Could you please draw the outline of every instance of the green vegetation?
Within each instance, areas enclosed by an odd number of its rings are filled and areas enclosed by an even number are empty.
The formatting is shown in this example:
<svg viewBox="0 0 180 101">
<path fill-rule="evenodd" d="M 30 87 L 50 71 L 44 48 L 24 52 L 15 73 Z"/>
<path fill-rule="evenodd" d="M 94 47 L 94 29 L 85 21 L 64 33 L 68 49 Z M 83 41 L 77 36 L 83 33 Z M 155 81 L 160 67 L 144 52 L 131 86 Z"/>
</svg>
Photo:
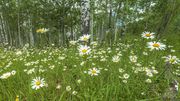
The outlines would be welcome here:
<svg viewBox="0 0 180 101">
<path fill-rule="evenodd" d="M 29 48 L 26 46 L 22 49 L 14 49 L 10 50 L 2 49 L 0 55 L 1 60 L 0 63 L 1 70 L 1 74 L 9 72 L 15 69 L 16 73 L 0 81 L 1 85 L 0 90 L 0 100 L 4 101 L 5 100 L 13 101 L 18 94 L 20 100 L 37 101 L 43 100 L 46 101 L 104 101 L 149 101 L 160 101 L 164 97 L 171 98 L 171 96 L 180 97 L 178 92 L 169 90 L 170 86 L 169 84 L 175 80 L 179 81 L 178 75 L 180 75 L 179 68 L 180 64 L 173 64 L 167 65 L 163 57 L 171 54 L 180 57 L 178 50 L 174 52 L 174 49 L 177 49 L 178 41 L 173 39 L 174 44 L 170 42 L 171 38 L 167 38 L 167 41 L 162 38 L 161 42 L 167 45 L 166 50 L 155 50 L 151 51 L 147 48 L 147 44 L 148 40 L 145 40 L 141 38 L 126 37 L 115 45 L 111 47 L 107 47 L 101 48 L 95 44 L 90 46 L 91 50 L 90 54 L 85 56 L 79 56 L 78 45 L 72 45 L 68 48 L 45 47 L 45 49 Z M 35 77 L 39 77 L 43 78 L 46 83 L 42 88 L 36 90 L 31 88 L 32 81 Z M 100 72 L 97 76 L 91 75 L 88 71 L 93 68 L 97 68 Z M 67 86 L 70 86 L 71 90 L 69 90 Z M 171 44 L 175 47 L 170 48 Z"/>
<path fill-rule="evenodd" d="M 87 101 L 175 101 L 180 99 L 179 89 L 180 63 L 180 6 L 180 0 L 0 0 L 0 101 Z"/>
<path fill-rule="evenodd" d="M 1 46 L 5 46 L 22 47 L 28 43 L 32 47 L 39 47 L 48 46 L 52 44 L 56 46 L 68 46 L 69 40 L 77 40 L 81 35 L 86 34 L 90 34 L 92 38 L 90 39 L 97 41 L 101 43 L 105 42 L 111 45 L 115 42 L 120 38 L 128 33 L 132 35 L 138 35 L 144 31 L 149 31 L 157 33 L 159 38 L 160 38 L 168 34 L 177 34 L 180 30 L 179 26 L 180 12 L 180 0 L 116 0 L 41 0 L 37 1 L 31 0 L 0 0 L 0 38 Z M 42 28 L 47 28 L 49 31 L 45 33 L 38 33 L 37 30 Z M 87 22 L 87 26 L 83 24 Z M 86 4 L 82 3 L 86 1 Z"/>
</svg>

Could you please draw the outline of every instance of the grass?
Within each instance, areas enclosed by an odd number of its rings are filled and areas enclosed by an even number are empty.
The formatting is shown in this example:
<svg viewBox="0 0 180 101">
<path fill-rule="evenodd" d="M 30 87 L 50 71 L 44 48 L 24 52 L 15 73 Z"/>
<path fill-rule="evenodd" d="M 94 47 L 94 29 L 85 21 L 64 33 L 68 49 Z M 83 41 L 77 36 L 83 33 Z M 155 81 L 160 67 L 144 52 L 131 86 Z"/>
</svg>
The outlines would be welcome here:
<svg viewBox="0 0 180 101">
<path fill-rule="evenodd" d="M 115 45 L 111 47 L 107 47 L 91 46 L 91 53 L 85 58 L 79 55 L 78 46 L 79 45 L 71 46 L 68 48 L 63 48 L 47 47 L 44 49 L 28 48 L 7 50 L 2 48 L 0 54 L 0 76 L 15 69 L 16 74 L 5 79 L 0 79 L 0 101 L 14 101 L 18 94 L 20 101 L 160 101 L 165 94 L 171 91 L 167 91 L 170 82 L 175 79 L 179 82 L 178 73 L 179 69 L 178 68 L 180 64 L 172 65 L 170 70 L 165 70 L 166 63 L 164 61 L 166 60 L 161 57 L 171 54 L 180 57 L 179 50 L 180 50 L 179 43 L 179 39 L 175 34 L 174 37 L 162 37 L 167 40 L 161 39 L 161 42 L 167 45 L 172 45 L 175 47 L 171 48 L 166 47 L 166 50 L 156 51 L 157 50 L 151 51 L 147 48 L 147 43 L 151 40 L 146 40 L 136 36 L 129 36 L 120 41 Z M 31 89 L 31 83 L 32 79 L 39 76 L 45 79 L 45 81 L 48 85 L 47 87 L 43 87 L 37 90 Z M 99 76 L 91 76 L 85 72 L 94 67 L 100 70 Z M 146 69 L 157 70 L 158 72 L 156 75 L 154 72 L 152 77 L 149 77 L 146 72 Z M 120 57 L 120 61 L 116 63 L 112 61 L 112 57 L 118 55 L 118 53 Z M 137 62 L 131 62 L 128 56 L 137 56 Z M 122 76 L 127 73 L 130 77 L 126 79 Z M 147 84 L 146 79 L 150 79 L 152 82 Z M 70 91 L 65 90 L 67 86 L 71 87 Z M 73 91 L 77 91 L 77 95 L 72 95 Z M 142 55 L 144 51 L 149 55 Z M 176 49 L 176 52 L 171 52 L 172 49 Z M 60 89 L 55 88 L 60 84 Z M 180 96 L 178 92 L 177 94 L 177 98 Z M 30 73 L 33 69 L 34 67 L 34 72 Z M 176 75 L 171 72 L 177 72 Z M 172 95 L 176 95 L 174 92 Z M 79 79 L 81 83 L 78 82 Z M 121 69 L 124 71 L 123 73 Z M 171 95 L 167 96 L 170 97 Z"/>
</svg>

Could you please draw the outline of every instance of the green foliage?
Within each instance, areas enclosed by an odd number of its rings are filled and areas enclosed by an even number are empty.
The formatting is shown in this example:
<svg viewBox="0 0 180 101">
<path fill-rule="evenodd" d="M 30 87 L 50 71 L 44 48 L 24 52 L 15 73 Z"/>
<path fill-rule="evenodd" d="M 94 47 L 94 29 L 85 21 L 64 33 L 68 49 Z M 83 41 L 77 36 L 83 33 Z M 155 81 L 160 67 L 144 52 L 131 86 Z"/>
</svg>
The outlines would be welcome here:
<svg viewBox="0 0 180 101">
<path fill-rule="evenodd" d="M 21 40 L 23 45 L 29 42 L 31 46 L 43 46 L 53 44 L 57 45 L 55 46 L 67 45 L 67 41 L 72 40 L 76 40 L 80 34 L 82 36 L 81 29 L 81 0 L 65 0 L 61 1 L 57 0 L 41 0 L 37 1 L 31 0 L 1 0 L 0 3 L 1 17 L 0 21 L 2 26 L 0 34 L 1 36 L 7 38 L 2 41 L 2 43 L 8 43 L 9 45 L 19 47 Z M 104 1 L 96 0 L 90 0 L 91 26 L 91 34 L 93 34 L 94 40 L 99 39 L 98 42 L 109 40 L 114 43 L 118 39 L 122 38 L 122 34 L 132 33 L 133 34 L 138 35 L 144 31 L 149 31 L 156 32 L 161 38 L 164 34 L 171 33 L 179 33 L 178 23 L 179 25 L 179 4 L 180 4 L 179 0 L 143 0 L 108 0 Z M 48 28 L 50 31 L 41 39 L 40 35 L 35 31 L 40 28 Z M 110 35 L 111 39 L 107 39 L 105 33 L 110 30 L 112 31 Z M 66 33 L 71 33 L 70 37 L 67 36 Z M 44 44 L 40 43 L 40 40 L 44 40 Z M 117 25 L 118 22 L 121 25 Z"/>
<path fill-rule="evenodd" d="M 98 100 L 103 101 L 107 101 L 111 100 L 116 101 L 136 101 L 157 100 L 161 100 L 164 95 L 169 97 L 171 93 L 165 91 L 168 90 L 170 80 L 166 79 L 167 75 L 167 72 L 172 73 L 171 71 L 166 71 L 166 66 L 163 58 L 162 57 L 170 54 L 175 55 L 179 57 L 178 51 L 176 52 L 171 52 L 172 49 L 176 49 L 179 50 L 178 44 L 173 43 L 178 43 L 178 39 L 176 40 L 168 37 L 167 41 L 160 40 L 167 45 L 173 45 L 173 48 L 168 48 L 163 51 L 148 51 L 146 44 L 147 40 L 143 40 L 135 36 L 131 36 L 126 37 L 117 44 L 110 48 L 110 47 L 99 48 L 99 46 L 92 48 L 91 54 L 85 59 L 78 54 L 77 46 L 70 46 L 70 48 L 51 48 L 39 49 L 35 48 L 33 49 L 25 47 L 21 49 L 4 50 L 0 51 L 0 75 L 11 71 L 16 69 L 16 74 L 6 79 L 0 79 L 0 100 L 15 100 L 16 96 L 19 95 L 20 100 L 37 100 L 66 101 L 81 101 L 90 100 L 94 101 Z M 49 87 L 44 87 L 37 90 L 31 89 L 31 83 L 32 79 L 39 76 L 46 79 L 45 80 Z M 100 74 L 97 76 L 91 76 L 83 71 L 87 71 L 94 67 L 100 69 Z M 151 69 L 153 66 L 158 72 L 158 74 L 153 74 L 153 77 L 148 77 L 145 70 L 141 69 L 142 68 Z M 119 54 L 120 58 L 120 62 L 113 62 L 111 59 Z M 129 56 L 137 56 L 137 62 L 131 62 Z M 177 65 L 172 65 L 171 68 L 173 72 L 178 72 Z M 122 77 L 126 72 L 129 76 L 126 83 Z M 172 78 L 179 81 L 179 78 L 175 74 L 171 75 L 167 78 Z M 67 85 L 71 87 L 71 91 L 67 91 L 66 89 Z M 153 83 L 147 83 L 146 80 L 151 79 Z M 77 95 L 72 94 L 73 91 L 77 91 Z M 142 52 L 145 52 L 149 55 L 143 55 Z M 139 67 L 141 71 L 138 72 L 136 71 Z M 60 89 L 55 88 L 60 84 Z M 78 83 L 78 80 L 81 80 L 81 83 Z M 31 74 L 32 68 L 34 70 Z M 179 98 L 179 92 L 177 96 Z M 106 61 L 102 60 L 106 59 Z M 122 68 L 124 72 L 121 70 Z"/>
</svg>

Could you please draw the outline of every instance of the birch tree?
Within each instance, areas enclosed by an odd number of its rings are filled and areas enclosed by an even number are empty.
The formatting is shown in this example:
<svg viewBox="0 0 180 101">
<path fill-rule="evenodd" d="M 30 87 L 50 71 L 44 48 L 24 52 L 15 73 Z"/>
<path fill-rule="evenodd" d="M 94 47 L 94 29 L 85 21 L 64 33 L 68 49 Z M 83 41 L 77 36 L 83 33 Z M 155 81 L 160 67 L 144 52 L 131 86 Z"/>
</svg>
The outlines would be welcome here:
<svg viewBox="0 0 180 101">
<path fill-rule="evenodd" d="M 82 27 L 81 25 L 82 30 L 82 34 L 90 34 L 90 0 L 82 0 L 81 3 L 81 15 Z"/>
</svg>

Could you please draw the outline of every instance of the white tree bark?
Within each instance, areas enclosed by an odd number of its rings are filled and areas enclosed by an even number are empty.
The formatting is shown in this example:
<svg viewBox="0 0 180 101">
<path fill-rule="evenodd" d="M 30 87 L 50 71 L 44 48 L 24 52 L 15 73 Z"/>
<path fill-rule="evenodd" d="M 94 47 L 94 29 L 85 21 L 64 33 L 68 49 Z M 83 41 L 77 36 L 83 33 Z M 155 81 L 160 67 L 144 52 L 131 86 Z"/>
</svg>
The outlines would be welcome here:
<svg viewBox="0 0 180 101">
<path fill-rule="evenodd" d="M 90 34 L 90 1 L 88 0 L 82 0 L 81 5 L 81 17 L 82 25 L 81 23 L 82 27 L 81 26 L 82 29 L 82 34 Z"/>
</svg>

